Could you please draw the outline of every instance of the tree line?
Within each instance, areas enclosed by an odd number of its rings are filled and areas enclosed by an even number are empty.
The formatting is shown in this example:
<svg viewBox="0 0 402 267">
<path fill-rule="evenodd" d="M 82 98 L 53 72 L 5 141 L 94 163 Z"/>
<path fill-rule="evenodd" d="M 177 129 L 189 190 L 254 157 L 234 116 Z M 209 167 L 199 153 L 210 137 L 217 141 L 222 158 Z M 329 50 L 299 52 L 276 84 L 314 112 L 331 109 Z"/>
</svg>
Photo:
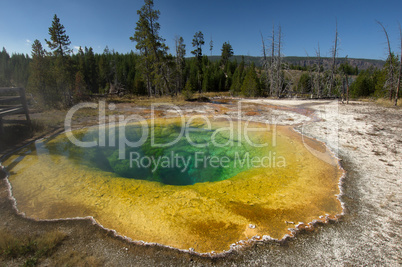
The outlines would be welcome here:
<svg viewBox="0 0 402 267">
<path fill-rule="evenodd" d="M 152 97 L 182 94 L 188 100 L 197 92 L 230 92 L 232 96 L 261 97 L 281 97 L 303 95 L 317 98 L 328 97 L 341 97 L 345 99 L 362 96 L 389 97 L 396 100 L 400 93 L 396 88 L 400 82 L 401 62 L 390 49 L 388 59 L 382 69 L 371 68 L 360 71 L 349 64 L 347 57 L 340 64 L 336 64 L 338 49 L 338 32 L 336 28 L 334 43 L 331 52 L 331 64 L 324 66 L 319 46 L 312 64 L 308 66 L 294 66 L 285 62 L 282 55 L 283 45 L 283 35 L 280 27 L 274 27 L 268 43 L 261 33 L 263 52 L 261 66 L 246 62 L 244 58 L 239 62 L 230 58 L 235 54 L 229 41 L 222 44 L 220 61 L 211 61 L 204 52 L 204 35 L 200 30 L 194 34 L 190 51 L 191 56 L 187 57 L 187 49 L 182 36 L 176 36 L 173 56 L 160 33 L 159 10 L 155 9 L 153 0 L 144 0 L 144 5 L 137 12 L 139 17 L 133 34 L 130 38 L 138 52 L 121 54 L 106 47 L 102 54 L 95 53 L 91 47 L 80 47 L 77 53 L 72 53 L 70 39 L 56 14 L 48 30 L 49 38 L 44 40 L 50 51 L 47 51 L 39 40 L 33 41 L 31 56 L 19 54 L 9 55 L 4 48 L 0 54 L 0 86 L 21 86 L 26 88 L 36 102 L 50 106 L 69 106 L 92 95 L 103 94 L 122 94 L 145 95 Z M 211 38 L 209 49 L 212 54 L 214 44 Z"/>
</svg>

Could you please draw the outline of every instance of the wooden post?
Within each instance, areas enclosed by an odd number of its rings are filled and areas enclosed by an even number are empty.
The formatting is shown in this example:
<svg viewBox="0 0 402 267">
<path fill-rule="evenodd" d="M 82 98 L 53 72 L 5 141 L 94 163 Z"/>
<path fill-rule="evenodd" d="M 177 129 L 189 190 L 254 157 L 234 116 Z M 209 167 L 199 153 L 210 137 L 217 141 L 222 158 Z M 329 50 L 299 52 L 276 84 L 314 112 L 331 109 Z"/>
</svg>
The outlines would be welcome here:
<svg viewBox="0 0 402 267">
<path fill-rule="evenodd" d="M 26 123 L 31 127 L 31 122 L 29 114 L 29 111 L 25 95 L 25 88 L 16 88 L 12 87 L 10 88 L 0 88 L 0 93 L 7 95 L 0 99 L 0 133 L 4 135 L 4 122 L 20 122 L 19 120 L 15 121 L 16 120 L 9 120 L 7 121 L 2 118 L 5 116 L 16 114 L 21 114 L 21 113 L 25 114 L 26 119 Z M 9 95 L 10 93 L 14 93 L 18 92 L 19 96 Z M 18 105 L 10 104 L 17 101 L 21 102 Z M 7 105 L 2 105 L 4 103 Z"/>
<path fill-rule="evenodd" d="M 0 134 L 3 135 L 4 133 L 3 122 L 1 116 L 0 118 Z"/>
<path fill-rule="evenodd" d="M 25 89 L 23 88 L 19 88 L 19 93 L 21 98 L 21 102 L 23 106 L 27 121 L 30 126 L 31 123 L 29 113 L 29 112 L 26 99 L 25 93 Z"/>
</svg>

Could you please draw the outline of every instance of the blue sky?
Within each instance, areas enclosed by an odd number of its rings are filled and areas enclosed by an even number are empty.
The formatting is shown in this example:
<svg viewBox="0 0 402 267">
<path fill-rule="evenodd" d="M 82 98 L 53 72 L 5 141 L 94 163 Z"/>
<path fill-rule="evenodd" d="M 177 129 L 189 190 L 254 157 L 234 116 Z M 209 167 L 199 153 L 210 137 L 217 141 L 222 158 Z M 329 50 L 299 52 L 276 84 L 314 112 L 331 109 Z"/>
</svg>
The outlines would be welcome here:
<svg viewBox="0 0 402 267">
<path fill-rule="evenodd" d="M 284 38 L 283 53 L 287 56 L 313 56 L 319 42 L 322 56 L 329 56 L 335 33 L 335 25 L 337 19 L 340 44 L 339 57 L 386 59 L 386 43 L 385 36 L 375 20 L 381 21 L 387 29 L 391 40 L 392 49 L 399 55 L 400 47 L 398 21 L 402 24 L 402 0 L 364 1 L 345 0 L 335 1 L 289 1 L 237 0 L 233 1 L 219 0 L 196 1 L 192 0 L 154 0 L 155 8 L 160 10 L 161 34 L 174 54 L 174 39 L 176 35 L 182 36 L 187 46 L 187 56 L 191 56 L 191 41 L 195 32 L 201 30 L 204 34 L 206 44 L 203 48 L 204 54 L 209 54 L 209 42 L 212 37 L 214 44 L 213 55 L 220 55 L 223 42 L 230 41 L 236 55 L 261 56 L 261 31 L 266 39 L 270 37 L 273 24 L 281 26 Z M 0 0 L 0 49 L 4 46 L 9 53 L 30 53 L 32 43 L 36 38 L 45 45 L 44 39 L 49 38 L 48 33 L 54 14 L 57 14 L 70 37 L 72 47 L 84 46 L 93 47 L 95 52 L 100 53 L 107 47 L 121 53 L 135 51 L 135 44 L 128 39 L 133 35 L 138 16 L 136 12 L 143 4 L 143 0 L 120 1 L 122 0 L 106 1 L 71 0 L 67 1 L 33 0 L 28 1 L 14 0 Z"/>
</svg>

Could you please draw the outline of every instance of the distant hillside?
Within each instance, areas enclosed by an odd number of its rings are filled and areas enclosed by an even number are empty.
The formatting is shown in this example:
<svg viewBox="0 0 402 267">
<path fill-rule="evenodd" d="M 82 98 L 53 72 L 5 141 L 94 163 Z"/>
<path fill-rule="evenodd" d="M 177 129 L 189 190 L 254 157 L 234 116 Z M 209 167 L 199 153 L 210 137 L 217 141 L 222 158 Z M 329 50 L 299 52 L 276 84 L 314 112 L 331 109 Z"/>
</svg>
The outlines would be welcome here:
<svg viewBox="0 0 402 267">
<path fill-rule="evenodd" d="M 367 69 L 372 66 L 376 68 L 382 68 L 385 63 L 385 61 L 380 60 L 366 59 L 362 59 L 348 58 L 348 61 L 351 66 L 355 67 L 357 66 L 359 70 L 363 70 Z M 285 61 L 291 64 L 298 66 L 307 67 L 307 66 L 315 64 L 317 62 L 318 58 L 312 57 L 285 57 L 284 60 Z M 329 67 L 332 62 L 332 58 L 320 58 L 322 59 L 322 63 L 324 67 Z M 345 61 L 345 58 L 337 58 L 336 63 L 338 65 L 339 65 Z"/>
<path fill-rule="evenodd" d="M 363 70 L 368 68 L 372 66 L 376 68 L 381 68 L 386 62 L 382 60 L 366 59 L 361 59 L 349 58 L 348 60 L 350 65 L 354 67 L 358 67 L 359 70 Z M 284 62 L 298 66 L 306 67 L 314 64 L 317 62 L 317 58 L 313 57 L 294 57 L 290 56 L 283 58 Z M 244 59 L 247 64 L 254 62 L 256 66 L 261 66 L 262 62 L 262 57 L 244 56 Z M 323 63 L 324 67 L 328 67 L 331 63 L 332 59 L 330 58 L 321 58 Z M 220 60 L 221 56 L 207 56 L 211 61 L 215 61 Z M 237 63 L 241 61 L 243 56 L 233 56 L 230 60 L 237 60 Z M 345 59 L 343 58 L 338 58 L 335 64 L 340 65 Z"/>
</svg>

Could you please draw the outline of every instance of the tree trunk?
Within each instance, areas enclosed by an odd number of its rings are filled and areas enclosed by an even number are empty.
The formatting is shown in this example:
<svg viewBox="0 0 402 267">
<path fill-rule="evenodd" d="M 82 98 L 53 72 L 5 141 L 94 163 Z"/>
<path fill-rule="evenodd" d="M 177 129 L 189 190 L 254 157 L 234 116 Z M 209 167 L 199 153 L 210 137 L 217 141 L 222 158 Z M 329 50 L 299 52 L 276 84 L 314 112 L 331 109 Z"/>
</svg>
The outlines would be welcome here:
<svg viewBox="0 0 402 267">
<path fill-rule="evenodd" d="M 346 89 L 346 103 L 349 104 L 349 79 L 348 75 L 347 70 L 343 69 L 344 75 L 345 75 Z M 345 60 L 346 66 L 350 65 L 348 63 L 348 56 L 346 56 Z"/>
<path fill-rule="evenodd" d="M 316 54 L 318 58 L 318 73 L 317 82 L 316 82 L 318 98 L 321 98 L 322 96 L 321 79 L 321 64 L 320 47 L 318 42 L 318 51 L 317 49 Z"/>
<path fill-rule="evenodd" d="M 389 37 L 387 32 L 385 28 L 381 22 L 377 21 L 377 22 L 382 28 L 386 36 L 388 46 L 388 50 L 390 62 L 389 66 L 388 75 L 389 77 L 387 81 L 390 86 L 390 91 L 389 93 L 390 97 L 390 101 L 392 101 L 393 94 L 394 78 L 393 62 L 392 61 L 393 58 L 390 45 Z"/>
<path fill-rule="evenodd" d="M 334 45 L 332 59 L 331 71 L 330 82 L 329 87 L 328 96 L 331 96 L 332 92 L 333 83 L 334 81 L 335 67 L 337 51 L 338 36 L 337 23 L 336 21 L 336 29 Z"/>
<path fill-rule="evenodd" d="M 401 46 L 400 60 L 399 65 L 399 73 L 397 86 L 395 98 L 395 104 L 393 105 L 397 106 L 397 102 L 398 102 L 400 86 L 401 82 L 402 70 L 402 31 L 400 23 L 399 25 L 400 36 Z"/>
<path fill-rule="evenodd" d="M 399 94 L 401 79 L 402 72 L 402 68 L 400 65 L 400 72 L 399 74 L 397 87 L 396 92 L 394 105 L 397 106 L 397 105 Z M 402 60 L 402 57 L 401 58 Z"/>
<path fill-rule="evenodd" d="M 273 24 L 272 33 L 272 37 L 271 52 L 271 56 L 270 73 L 270 78 L 271 82 L 270 87 L 270 95 L 273 96 L 274 94 L 275 85 L 274 76 L 274 70 L 275 52 L 275 29 Z"/>
<path fill-rule="evenodd" d="M 266 53 L 266 48 L 264 38 L 262 32 L 260 31 L 261 38 L 262 42 L 263 60 L 263 68 L 266 74 L 266 80 L 265 82 L 268 87 L 268 85 L 269 74 L 267 58 Z M 266 88 L 267 90 L 269 89 L 267 88 Z M 269 94 L 269 92 L 266 93 Z"/>
<path fill-rule="evenodd" d="M 342 88 L 341 101 L 343 105 L 346 99 L 346 77 L 343 77 L 342 86 Z"/>
<path fill-rule="evenodd" d="M 279 25 L 278 40 L 278 48 L 277 65 L 277 86 L 277 97 L 279 98 L 281 93 L 282 87 L 281 67 L 281 37 L 282 39 L 281 32 L 281 28 Z"/>
<path fill-rule="evenodd" d="M 349 103 L 349 85 L 348 76 L 346 73 L 346 84 L 347 88 L 346 95 L 346 101 L 348 105 Z"/>
</svg>

